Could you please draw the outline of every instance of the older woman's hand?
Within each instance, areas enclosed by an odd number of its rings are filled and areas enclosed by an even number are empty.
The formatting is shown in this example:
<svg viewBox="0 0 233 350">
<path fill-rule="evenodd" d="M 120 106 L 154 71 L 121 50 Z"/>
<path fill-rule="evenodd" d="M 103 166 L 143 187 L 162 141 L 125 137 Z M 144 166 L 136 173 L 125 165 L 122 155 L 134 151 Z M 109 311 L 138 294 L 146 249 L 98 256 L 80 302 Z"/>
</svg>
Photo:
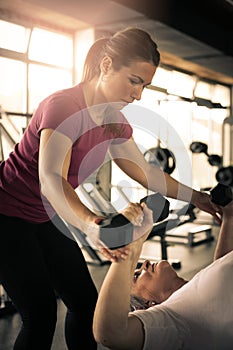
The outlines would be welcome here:
<svg viewBox="0 0 233 350">
<path fill-rule="evenodd" d="M 153 226 L 153 217 L 152 212 L 143 202 L 141 205 L 136 203 L 130 203 L 122 212 L 122 216 L 123 215 L 130 221 L 134 224 L 133 237 L 133 242 L 126 246 L 116 249 L 109 249 L 108 247 L 104 246 L 103 242 L 99 242 L 99 246 L 98 248 L 103 255 L 110 261 L 115 262 L 121 259 L 127 259 L 131 245 L 136 241 L 138 242 L 135 244 L 140 245 L 145 241 L 151 230 Z"/>
</svg>

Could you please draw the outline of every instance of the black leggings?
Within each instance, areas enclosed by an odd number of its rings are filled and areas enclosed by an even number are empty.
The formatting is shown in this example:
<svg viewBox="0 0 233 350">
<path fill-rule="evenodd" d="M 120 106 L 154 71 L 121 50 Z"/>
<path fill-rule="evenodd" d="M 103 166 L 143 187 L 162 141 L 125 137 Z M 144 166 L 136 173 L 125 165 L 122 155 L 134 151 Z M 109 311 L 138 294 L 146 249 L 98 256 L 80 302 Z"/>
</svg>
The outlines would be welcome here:
<svg viewBox="0 0 233 350">
<path fill-rule="evenodd" d="M 8 217 L 0 214 L 0 282 L 15 305 L 22 318 L 22 327 L 14 345 L 14 350 L 50 350 L 56 325 L 57 311 L 56 295 L 60 296 L 67 308 L 65 324 L 65 336 L 68 349 L 73 350 L 93 350 L 97 348 L 92 332 L 92 326 L 93 314 L 97 298 L 97 291 L 91 277 L 83 255 L 78 245 L 71 237 L 63 222 L 58 217 L 56 218 L 67 232 L 65 236 L 52 222 L 48 222 L 40 224 L 32 224 L 18 218 Z"/>
</svg>

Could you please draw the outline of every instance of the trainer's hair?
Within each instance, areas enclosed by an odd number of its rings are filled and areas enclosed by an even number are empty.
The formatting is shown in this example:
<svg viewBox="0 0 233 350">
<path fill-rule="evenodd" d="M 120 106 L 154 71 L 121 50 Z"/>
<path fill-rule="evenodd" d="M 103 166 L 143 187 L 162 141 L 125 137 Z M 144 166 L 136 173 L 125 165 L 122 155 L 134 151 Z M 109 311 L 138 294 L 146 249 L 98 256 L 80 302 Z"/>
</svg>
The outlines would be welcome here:
<svg viewBox="0 0 233 350">
<path fill-rule="evenodd" d="M 82 81 L 90 81 L 96 76 L 100 75 L 100 64 L 103 57 L 107 55 L 112 59 L 112 63 L 114 70 L 118 70 L 124 66 L 129 66 L 134 61 L 142 61 L 149 62 L 157 67 L 160 61 L 160 54 L 158 50 L 157 45 L 152 39 L 150 35 L 145 31 L 139 28 L 131 27 L 117 32 L 110 38 L 101 38 L 95 41 L 89 50 L 86 57 L 83 70 Z"/>
</svg>

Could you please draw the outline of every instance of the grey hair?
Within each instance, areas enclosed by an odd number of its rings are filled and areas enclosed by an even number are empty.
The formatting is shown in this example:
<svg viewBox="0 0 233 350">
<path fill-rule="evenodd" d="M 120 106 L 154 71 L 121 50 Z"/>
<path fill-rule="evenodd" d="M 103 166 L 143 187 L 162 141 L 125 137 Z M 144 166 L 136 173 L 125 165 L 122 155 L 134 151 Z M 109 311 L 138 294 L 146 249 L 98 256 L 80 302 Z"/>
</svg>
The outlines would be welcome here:
<svg viewBox="0 0 233 350">
<path fill-rule="evenodd" d="M 146 309 L 150 306 L 148 301 L 140 297 L 134 295 L 130 295 L 130 311 L 132 312 L 138 310 L 142 310 Z"/>
</svg>

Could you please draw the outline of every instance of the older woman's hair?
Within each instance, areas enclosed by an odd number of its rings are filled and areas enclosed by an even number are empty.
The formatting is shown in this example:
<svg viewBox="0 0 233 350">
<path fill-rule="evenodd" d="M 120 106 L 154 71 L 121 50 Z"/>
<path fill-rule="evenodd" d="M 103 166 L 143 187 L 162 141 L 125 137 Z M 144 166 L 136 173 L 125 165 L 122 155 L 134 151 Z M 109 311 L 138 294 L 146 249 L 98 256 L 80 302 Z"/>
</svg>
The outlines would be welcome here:
<svg viewBox="0 0 233 350">
<path fill-rule="evenodd" d="M 130 311 L 132 312 L 138 310 L 143 310 L 147 309 L 152 306 L 157 304 L 155 302 L 151 302 L 140 297 L 135 295 L 130 295 Z"/>
<path fill-rule="evenodd" d="M 100 74 L 100 62 L 105 55 L 109 56 L 112 60 L 113 67 L 117 72 L 121 67 L 130 65 L 132 61 L 142 61 L 149 62 L 157 67 L 160 61 L 160 54 L 157 48 L 157 44 L 152 39 L 150 35 L 145 30 L 132 27 L 119 31 L 109 38 L 99 38 L 90 48 L 85 60 L 83 72 L 82 81 L 89 81 Z"/>
</svg>

